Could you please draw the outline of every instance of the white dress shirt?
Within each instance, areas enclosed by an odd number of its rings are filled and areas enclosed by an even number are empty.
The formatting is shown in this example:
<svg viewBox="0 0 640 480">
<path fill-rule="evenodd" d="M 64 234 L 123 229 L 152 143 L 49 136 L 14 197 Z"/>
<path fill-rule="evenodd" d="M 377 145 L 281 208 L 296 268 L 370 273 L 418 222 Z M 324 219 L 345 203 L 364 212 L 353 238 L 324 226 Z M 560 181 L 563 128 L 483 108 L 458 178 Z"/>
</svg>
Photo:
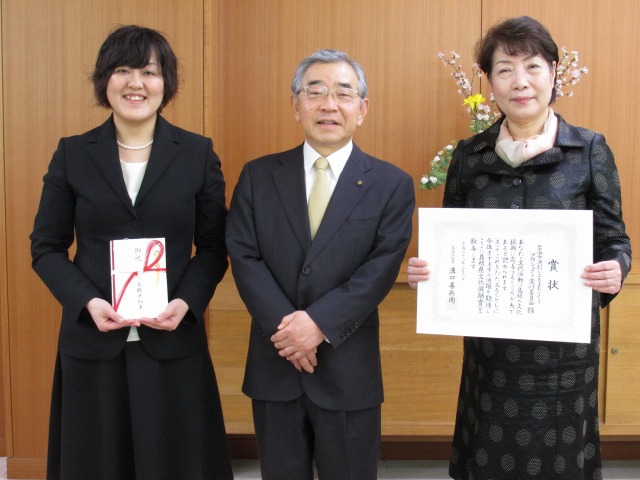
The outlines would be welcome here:
<svg viewBox="0 0 640 480">
<path fill-rule="evenodd" d="M 328 160 L 330 168 L 326 170 L 327 177 L 329 181 L 330 193 L 333 193 L 340 175 L 344 168 L 353 148 L 353 142 L 349 141 L 345 146 L 325 158 Z M 317 152 L 305 141 L 303 148 L 305 176 L 307 202 L 316 177 L 316 172 L 314 164 L 318 157 L 322 156 Z"/>
</svg>

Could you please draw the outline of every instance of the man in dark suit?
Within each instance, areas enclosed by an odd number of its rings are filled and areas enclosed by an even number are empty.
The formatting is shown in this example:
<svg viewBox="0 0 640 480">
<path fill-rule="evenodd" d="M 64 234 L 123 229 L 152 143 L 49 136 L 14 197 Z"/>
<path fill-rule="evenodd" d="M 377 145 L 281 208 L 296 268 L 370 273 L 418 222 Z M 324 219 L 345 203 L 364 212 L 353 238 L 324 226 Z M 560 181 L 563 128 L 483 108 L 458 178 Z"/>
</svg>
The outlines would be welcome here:
<svg viewBox="0 0 640 480">
<path fill-rule="evenodd" d="M 243 390 L 251 398 L 263 480 L 312 480 L 314 457 L 321 480 L 367 480 L 376 478 L 380 441 L 380 409 L 383 398 L 379 337 L 378 305 L 392 288 L 411 237 L 411 223 L 415 200 L 412 179 L 397 167 L 363 153 L 351 140 L 368 112 L 367 86 L 362 68 L 341 51 L 321 50 L 300 62 L 292 81 L 292 102 L 295 117 L 306 135 L 304 144 L 285 152 L 269 155 L 246 164 L 233 194 L 227 226 L 227 244 L 237 288 L 252 317 L 250 340 Z M 317 197 L 331 198 L 320 221 L 316 216 Z M 315 163 L 319 156 L 327 160 L 328 166 Z M 322 184 L 325 194 L 315 194 Z"/>
</svg>

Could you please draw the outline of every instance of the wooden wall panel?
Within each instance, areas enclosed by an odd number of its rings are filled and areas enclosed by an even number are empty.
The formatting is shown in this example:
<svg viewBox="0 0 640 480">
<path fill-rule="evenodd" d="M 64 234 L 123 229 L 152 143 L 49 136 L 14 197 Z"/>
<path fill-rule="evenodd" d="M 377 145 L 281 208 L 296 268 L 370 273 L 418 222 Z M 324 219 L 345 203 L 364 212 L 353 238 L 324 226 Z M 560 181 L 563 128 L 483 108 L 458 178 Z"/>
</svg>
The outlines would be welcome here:
<svg viewBox="0 0 640 480">
<path fill-rule="evenodd" d="M 203 132 L 203 2 L 175 2 L 167 0 L 117 1 L 86 1 L 22 0 L 2 2 L 3 91 L 11 93 L 4 96 L 4 118 L 10 119 L 4 126 L 4 179 L 6 203 L 6 232 L 7 266 L 2 270 L 8 277 L 8 301 L 1 306 L 8 309 L 3 330 L 11 349 L 4 356 L 10 363 L 5 373 L 5 386 L 9 385 L 7 412 L 11 413 L 10 435 L 11 441 L 10 455 L 18 458 L 45 457 L 50 390 L 61 309 L 30 268 L 29 237 L 42 185 L 41 180 L 60 137 L 83 132 L 103 122 L 110 112 L 96 106 L 88 76 L 91 72 L 99 46 L 109 32 L 119 24 L 138 23 L 158 29 L 166 33 L 182 63 L 181 75 L 184 81 L 175 105 L 167 108 L 166 115 L 169 120 L 191 130 Z"/>
<path fill-rule="evenodd" d="M 209 324 L 210 348 L 218 381 L 227 433 L 237 434 L 254 433 L 250 399 L 243 394 L 241 390 L 249 336 L 250 324 L 249 316 L 239 296 L 230 270 L 217 289 L 210 307 L 210 319 Z"/>
<path fill-rule="evenodd" d="M 4 138 L 0 134 L 0 374 L 4 380 L 7 376 L 9 364 L 5 360 L 4 353 L 8 351 L 8 337 L 3 332 L 7 332 L 8 307 L 7 309 L 8 298 L 7 291 L 8 279 L 6 265 L 7 258 L 6 241 L 5 194 L 4 166 L 5 168 L 4 155 Z M 6 442 L 6 427 L 10 420 L 10 416 L 6 414 L 5 410 L 4 391 L 5 393 L 4 382 L 0 381 L 0 456 L 6 456 L 7 447 Z M 2 62 L 0 62 L 0 132 L 3 132 L 4 122 L 3 96 L 2 73 Z M 2 26 L 0 21 L 0 55 L 2 51 Z M 0 20 L 2 13 L 1 4 L 0 6 Z"/>
<path fill-rule="evenodd" d="M 453 430 L 462 360 L 462 339 L 458 337 L 416 334 L 416 292 L 406 284 L 397 284 L 380 306 L 381 325 L 380 330 L 385 400 L 382 409 L 382 435 L 451 435 Z"/>
<path fill-rule="evenodd" d="M 303 141 L 301 130 L 294 119 L 291 107 L 290 81 L 299 61 L 319 48 L 342 49 L 363 65 L 371 94 L 369 113 L 354 140 L 367 152 L 398 165 L 417 179 L 428 170 L 427 164 L 439 149 L 454 138 L 467 136 L 467 123 L 462 118 L 462 98 L 456 94 L 454 82 L 436 55 L 439 50 L 459 49 L 469 60 L 473 43 L 480 33 L 480 3 L 474 0 L 453 0 L 443 4 L 418 0 L 400 0 L 392 2 L 357 0 L 346 2 L 335 0 L 240 0 L 209 2 L 218 8 L 219 29 L 215 37 L 218 43 L 217 85 L 210 81 L 211 98 L 218 99 L 206 115 L 218 120 L 214 138 L 221 156 L 230 196 L 243 164 L 249 160 L 266 154 L 291 148 Z M 418 192 L 419 205 L 424 206 L 440 206 L 442 191 L 426 192 Z M 417 245 L 414 240 L 409 251 L 417 253 Z"/>
<path fill-rule="evenodd" d="M 640 388 L 636 388 L 640 383 L 639 355 L 640 351 L 640 330 L 638 326 L 638 313 L 640 309 L 640 274 L 632 274 L 622 291 L 610 306 L 609 341 L 607 346 L 603 349 L 607 360 L 605 365 L 607 381 L 605 395 L 606 399 L 604 421 L 606 425 L 619 426 L 636 426 L 636 431 L 640 425 Z"/>
</svg>

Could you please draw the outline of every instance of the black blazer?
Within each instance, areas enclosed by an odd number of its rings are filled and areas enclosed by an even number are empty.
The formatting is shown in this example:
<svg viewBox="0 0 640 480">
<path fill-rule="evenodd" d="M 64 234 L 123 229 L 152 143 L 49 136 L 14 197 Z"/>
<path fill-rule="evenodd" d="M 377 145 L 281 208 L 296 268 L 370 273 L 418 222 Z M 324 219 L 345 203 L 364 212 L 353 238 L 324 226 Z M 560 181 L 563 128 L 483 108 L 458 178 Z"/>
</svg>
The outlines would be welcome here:
<svg viewBox="0 0 640 480">
<path fill-rule="evenodd" d="M 154 330 L 143 326 L 139 327 L 140 338 L 147 351 L 158 360 L 188 356 L 207 348 L 203 314 L 228 265 L 224 240 L 226 213 L 224 193 L 225 187 L 219 159 L 214 152 L 211 140 L 175 127 L 158 116 L 149 162 L 134 206 L 127 192 L 119 160 L 113 119 L 109 118 L 104 124 L 84 134 L 61 139 L 45 176 L 41 200 L 31 236 L 32 266 L 64 308 L 59 338 L 59 351 L 71 356 L 89 359 L 107 359 L 115 357 L 125 345 L 129 328 L 104 333 L 98 330 L 85 307 L 90 298 L 99 297 L 111 302 L 109 240 L 129 238 L 166 237 L 168 299 L 181 298 L 189 305 L 189 311 L 177 329 L 172 332 Z M 74 241 L 75 230 L 76 253 L 72 262 L 67 252 Z"/>
<path fill-rule="evenodd" d="M 315 239 L 311 241 L 306 198 L 302 146 L 286 152 L 266 156 L 246 164 L 234 192 L 227 227 L 227 242 L 233 274 L 240 294 L 253 318 L 243 390 L 248 396 L 258 400 L 281 401 L 292 400 L 304 393 L 319 407 L 336 410 L 357 410 L 379 405 L 383 399 L 379 338 L 378 306 L 393 286 L 411 237 L 414 192 L 412 179 L 397 167 L 367 155 L 355 146 L 339 179 Z M 299 373 L 287 360 L 280 357 L 270 339 L 282 317 L 296 310 L 305 310 L 330 341 L 318 347 L 318 366 L 313 374 Z"/>
<path fill-rule="evenodd" d="M 630 270 L 632 258 L 631 245 L 622 216 L 620 181 L 613 154 L 602 134 L 567 123 L 562 116 L 555 114 L 558 118 L 558 130 L 554 147 L 530 159 L 517 168 L 512 167 L 500 159 L 495 152 L 495 145 L 503 119 L 491 126 L 488 130 L 460 142 L 454 153 L 447 177 L 443 206 L 463 208 L 513 208 L 593 210 L 593 262 L 615 260 L 620 263 L 623 281 Z M 600 307 L 604 308 L 617 295 L 599 294 Z"/>
</svg>

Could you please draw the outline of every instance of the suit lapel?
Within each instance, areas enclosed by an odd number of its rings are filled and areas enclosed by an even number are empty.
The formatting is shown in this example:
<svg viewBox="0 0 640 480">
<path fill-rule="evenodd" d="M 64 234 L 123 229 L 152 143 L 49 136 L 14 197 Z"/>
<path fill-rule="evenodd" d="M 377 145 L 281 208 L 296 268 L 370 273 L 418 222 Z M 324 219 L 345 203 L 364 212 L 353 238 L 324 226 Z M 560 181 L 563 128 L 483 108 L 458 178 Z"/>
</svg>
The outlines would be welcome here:
<svg viewBox="0 0 640 480">
<path fill-rule="evenodd" d="M 293 232 L 305 251 L 307 250 L 310 242 L 310 233 L 309 222 L 306 199 L 305 178 L 302 145 L 298 148 L 285 152 L 280 159 L 281 167 L 273 171 L 272 176 L 279 199 L 280 203 L 288 218 Z"/>
<path fill-rule="evenodd" d="M 133 213 L 133 206 L 125 185 L 116 142 L 115 127 L 111 116 L 108 120 L 95 130 L 95 134 L 89 138 L 87 148 L 88 154 L 116 195 L 129 210 Z"/>
<path fill-rule="evenodd" d="M 333 236 L 343 224 L 371 186 L 371 163 L 368 157 L 354 144 L 352 152 L 341 174 L 319 228 L 309 251 L 309 257 L 315 256 Z"/>
<path fill-rule="evenodd" d="M 90 138 L 88 144 L 88 153 L 115 193 L 131 212 L 135 213 L 131 200 L 127 191 L 119 159 L 116 141 L 115 127 L 112 116 L 104 124 L 96 129 L 95 135 Z M 158 180 L 179 151 L 180 141 L 178 131 L 158 115 L 154 136 L 154 142 L 151 152 L 148 165 L 136 201 L 138 202 L 144 197 Z"/>
<path fill-rule="evenodd" d="M 158 116 L 154 136 L 154 141 L 151 152 L 148 165 L 144 175 L 136 201 L 138 202 L 143 199 L 171 163 L 179 151 L 180 146 L 179 131 L 160 116 Z"/>
</svg>

